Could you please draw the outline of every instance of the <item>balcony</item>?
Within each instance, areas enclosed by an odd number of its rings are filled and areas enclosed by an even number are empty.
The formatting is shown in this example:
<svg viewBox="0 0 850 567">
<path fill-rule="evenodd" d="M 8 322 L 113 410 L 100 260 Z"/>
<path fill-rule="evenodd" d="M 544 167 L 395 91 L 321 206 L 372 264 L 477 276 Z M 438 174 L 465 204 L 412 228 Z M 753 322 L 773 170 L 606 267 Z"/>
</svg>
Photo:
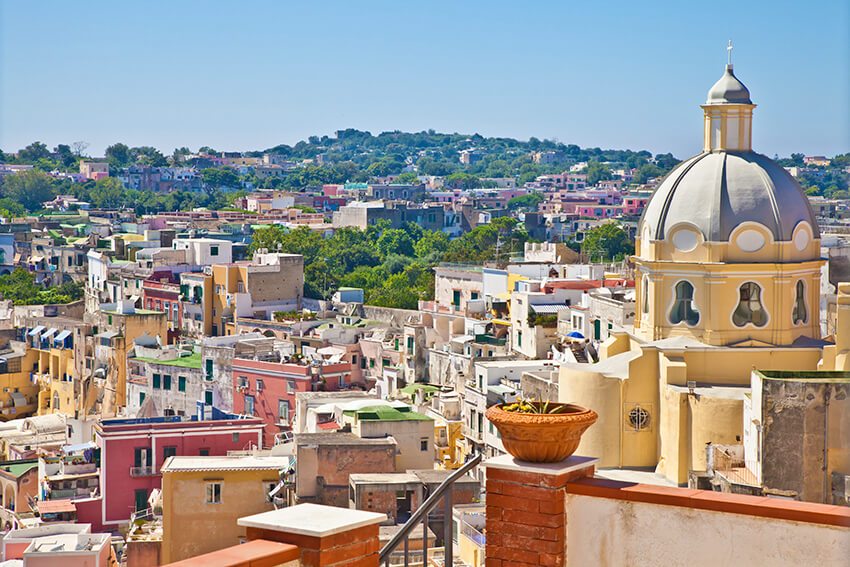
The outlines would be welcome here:
<svg viewBox="0 0 850 567">
<path fill-rule="evenodd" d="M 468 425 L 464 423 L 463 430 L 464 436 L 471 440 L 479 443 L 483 442 L 483 432 L 472 428 Z"/>
<path fill-rule="evenodd" d="M 158 474 L 153 468 L 152 466 L 142 466 L 140 467 L 130 467 L 130 477 L 133 478 L 149 476 L 153 476 Z"/>
</svg>

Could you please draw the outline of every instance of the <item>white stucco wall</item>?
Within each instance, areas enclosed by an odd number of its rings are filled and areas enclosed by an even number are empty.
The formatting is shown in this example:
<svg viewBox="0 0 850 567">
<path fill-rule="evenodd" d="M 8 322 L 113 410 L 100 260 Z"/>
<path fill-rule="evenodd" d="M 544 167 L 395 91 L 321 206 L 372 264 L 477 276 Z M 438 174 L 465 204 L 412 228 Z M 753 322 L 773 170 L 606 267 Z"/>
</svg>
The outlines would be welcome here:
<svg viewBox="0 0 850 567">
<path fill-rule="evenodd" d="M 736 514 L 580 495 L 568 495 L 566 565 L 583 566 L 662 565 L 666 566 L 715 567 L 722 565 L 768 565 L 773 566 L 826 565 L 846 565 L 850 552 L 850 529 Z"/>
</svg>

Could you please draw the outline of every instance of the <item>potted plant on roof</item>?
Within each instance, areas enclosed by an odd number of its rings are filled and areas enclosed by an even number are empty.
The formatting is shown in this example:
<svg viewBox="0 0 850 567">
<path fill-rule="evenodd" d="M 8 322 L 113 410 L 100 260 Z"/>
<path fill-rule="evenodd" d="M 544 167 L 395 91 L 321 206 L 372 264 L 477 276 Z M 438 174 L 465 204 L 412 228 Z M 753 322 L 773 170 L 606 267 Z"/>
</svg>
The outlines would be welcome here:
<svg viewBox="0 0 850 567">
<path fill-rule="evenodd" d="M 515 402 L 497 404 L 487 409 L 485 416 L 498 429 L 505 450 L 519 460 L 533 462 L 557 462 L 565 459 L 574 453 L 578 446 L 582 435 L 598 418 L 598 414 L 592 410 L 576 404 L 567 403 L 535 401 L 531 399 L 521 399 Z"/>
</svg>

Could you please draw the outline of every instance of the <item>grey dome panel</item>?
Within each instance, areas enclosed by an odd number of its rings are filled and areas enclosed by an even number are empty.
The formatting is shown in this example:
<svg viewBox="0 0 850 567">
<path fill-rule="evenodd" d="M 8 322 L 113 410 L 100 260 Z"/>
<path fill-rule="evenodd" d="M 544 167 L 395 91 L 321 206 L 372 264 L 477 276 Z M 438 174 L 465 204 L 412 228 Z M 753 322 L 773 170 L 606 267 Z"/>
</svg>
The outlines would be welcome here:
<svg viewBox="0 0 850 567">
<path fill-rule="evenodd" d="M 706 240 L 715 242 L 728 241 L 731 233 L 739 224 L 749 221 L 760 223 L 770 230 L 777 241 L 791 241 L 795 226 L 801 221 L 807 221 L 818 238 L 818 227 L 806 195 L 794 179 L 781 167 L 765 156 L 751 152 L 707 152 L 688 159 L 672 170 L 659 186 L 648 203 L 641 221 L 639 236 L 647 227 L 653 240 L 665 239 L 670 228 L 681 222 L 693 224 L 702 232 Z"/>
<path fill-rule="evenodd" d="M 752 104 L 749 92 L 746 86 L 736 78 L 731 65 L 727 65 L 724 75 L 711 88 L 708 93 L 706 104 Z"/>
</svg>

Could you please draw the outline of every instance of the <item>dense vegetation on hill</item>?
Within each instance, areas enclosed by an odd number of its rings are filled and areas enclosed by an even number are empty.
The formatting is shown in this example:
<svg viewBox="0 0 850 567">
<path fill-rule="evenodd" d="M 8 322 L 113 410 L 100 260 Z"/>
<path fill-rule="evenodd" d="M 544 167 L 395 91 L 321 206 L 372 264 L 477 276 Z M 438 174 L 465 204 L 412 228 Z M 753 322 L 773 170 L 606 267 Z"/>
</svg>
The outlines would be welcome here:
<svg viewBox="0 0 850 567">
<path fill-rule="evenodd" d="M 304 258 L 305 296 L 320 299 L 327 299 L 341 286 L 364 288 L 367 304 L 416 310 L 419 300 L 433 300 L 434 286 L 434 266 L 441 262 L 480 264 L 498 259 L 504 260 L 522 251 L 528 235 L 517 227 L 518 220 L 510 218 L 498 218 L 490 224 L 478 227 L 457 239 L 449 240 L 445 233 L 428 231 L 413 223 L 407 223 L 403 229 L 390 229 L 388 221 L 382 221 L 364 231 L 354 228 L 343 228 L 335 231 L 332 237 L 326 238 L 304 226 L 291 231 L 277 225 L 255 231 L 251 252 L 261 249 L 277 252 L 302 254 Z"/>
<path fill-rule="evenodd" d="M 0 276 L 0 296 L 5 300 L 10 300 L 16 305 L 64 304 L 82 299 L 84 289 L 81 284 L 67 282 L 57 286 L 45 289 L 42 285 L 35 283 L 35 275 L 21 268 L 17 268 L 10 274 Z"/>
</svg>

